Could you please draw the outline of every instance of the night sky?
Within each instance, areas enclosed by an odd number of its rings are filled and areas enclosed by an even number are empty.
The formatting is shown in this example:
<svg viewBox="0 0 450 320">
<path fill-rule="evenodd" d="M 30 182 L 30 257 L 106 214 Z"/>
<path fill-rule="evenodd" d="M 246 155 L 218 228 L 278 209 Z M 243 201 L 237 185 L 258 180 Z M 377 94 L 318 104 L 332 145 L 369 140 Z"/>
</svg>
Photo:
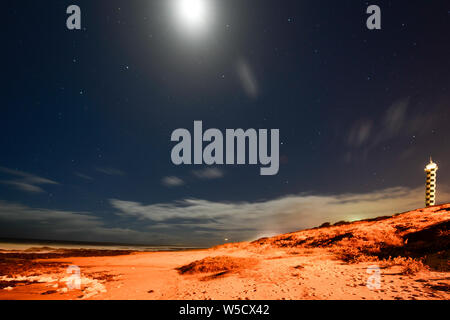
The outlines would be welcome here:
<svg viewBox="0 0 450 320">
<path fill-rule="evenodd" d="M 437 203 L 450 202 L 450 1 L 389 1 L 209 0 L 204 24 L 193 29 L 175 13 L 178 0 L 40 1 L 5 1 L 2 11 L 2 96 L 0 124 L 0 238 L 15 238 L 206 246 L 231 241 L 239 241 L 316 226 L 327 221 L 352 220 L 404 211 L 424 206 L 424 168 L 431 156 L 439 166 Z M 193 131 L 193 120 L 201 120 L 205 129 L 280 129 L 280 170 L 276 176 L 260 176 L 259 165 L 174 166 L 169 156 L 175 143 L 170 141 L 171 132 L 180 127 Z M 368 30 L 366 8 L 372 4 L 380 5 L 382 15 L 382 30 Z M 68 30 L 66 8 L 73 3 L 81 7 L 82 30 Z"/>
</svg>

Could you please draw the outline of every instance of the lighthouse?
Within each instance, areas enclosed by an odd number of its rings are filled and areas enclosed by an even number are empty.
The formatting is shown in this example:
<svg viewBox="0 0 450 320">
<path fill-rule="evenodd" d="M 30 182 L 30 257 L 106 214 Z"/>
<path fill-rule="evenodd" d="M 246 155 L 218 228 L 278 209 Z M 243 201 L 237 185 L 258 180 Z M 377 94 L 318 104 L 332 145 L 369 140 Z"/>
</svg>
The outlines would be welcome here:
<svg viewBox="0 0 450 320">
<path fill-rule="evenodd" d="M 425 170 L 426 174 L 426 205 L 427 207 L 435 205 L 436 183 L 436 172 L 438 168 L 437 164 L 432 161 L 431 156 L 430 158 L 430 163 L 426 166 Z"/>
</svg>

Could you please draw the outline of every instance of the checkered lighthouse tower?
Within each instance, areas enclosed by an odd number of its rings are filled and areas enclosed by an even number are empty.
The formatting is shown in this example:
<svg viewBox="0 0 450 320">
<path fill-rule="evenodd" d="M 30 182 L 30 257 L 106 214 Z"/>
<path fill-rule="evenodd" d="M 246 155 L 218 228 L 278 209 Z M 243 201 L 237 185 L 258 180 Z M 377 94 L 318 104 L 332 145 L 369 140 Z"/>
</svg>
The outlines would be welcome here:
<svg viewBox="0 0 450 320">
<path fill-rule="evenodd" d="M 438 168 L 437 164 L 432 161 L 431 156 L 430 158 L 430 163 L 426 166 L 425 170 L 426 174 L 426 205 L 427 207 L 435 205 L 436 185 L 436 172 Z"/>
</svg>

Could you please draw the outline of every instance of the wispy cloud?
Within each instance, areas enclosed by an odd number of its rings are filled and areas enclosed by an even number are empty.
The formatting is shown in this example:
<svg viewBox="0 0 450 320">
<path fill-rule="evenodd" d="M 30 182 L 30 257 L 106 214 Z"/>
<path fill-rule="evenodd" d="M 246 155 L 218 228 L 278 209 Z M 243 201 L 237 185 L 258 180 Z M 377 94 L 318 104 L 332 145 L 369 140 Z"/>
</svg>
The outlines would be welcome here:
<svg viewBox="0 0 450 320">
<path fill-rule="evenodd" d="M 204 179 L 206 180 L 222 178 L 224 175 L 224 171 L 220 169 L 216 168 L 204 168 L 206 169 L 197 170 L 193 170 L 192 173 L 194 176 L 200 179 Z"/>
<path fill-rule="evenodd" d="M 370 137 L 371 132 L 373 125 L 373 123 L 369 120 L 359 120 L 351 129 L 348 138 L 348 144 L 352 146 L 358 147 L 362 145 L 367 142 Z"/>
<path fill-rule="evenodd" d="M 257 98 L 259 91 L 258 84 L 254 73 L 251 68 L 249 63 L 245 60 L 244 59 L 240 59 L 237 63 L 237 74 L 243 88 L 245 92 L 249 97 L 253 98 Z"/>
<path fill-rule="evenodd" d="M 45 185 L 47 184 L 54 185 L 59 184 L 58 182 L 45 178 L 40 177 L 29 173 L 4 167 L 0 167 L 0 172 L 10 177 L 6 180 L 0 181 L 4 184 L 9 185 L 17 189 L 25 192 L 36 193 L 41 193 L 45 192 L 41 185 Z"/>
<path fill-rule="evenodd" d="M 429 109 L 424 111 L 414 110 L 410 97 L 396 100 L 388 107 L 383 116 L 377 119 L 361 119 L 355 122 L 348 132 L 347 143 L 351 150 L 347 153 L 346 160 L 351 161 L 353 154 L 362 154 L 364 158 L 372 151 L 381 145 L 389 143 L 394 139 L 405 138 L 410 138 L 416 135 L 426 134 L 436 121 L 439 113 L 439 105 L 435 111 Z"/>
<path fill-rule="evenodd" d="M 209 180 L 222 178 L 224 175 L 224 171 L 220 169 L 208 167 L 203 169 L 193 170 L 191 172 L 192 176 L 197 179 L 202 180 Z M 188 176 L 184 177 L 170 176 L 166 176 L 161 179 L 161 185 L 168 187 L 179 187 L 186 184 L 186 181 L 193 180 Z"/>
<path fill-rule="evenodd" d="M 31 184 L 25 182 L 15 181 L 2 181 L 3 184 L 9 185 L 19 190 L 32 193 L 41 193 L 45 192 L 41 187 Z"/>
<path fill-rule="evenodd" d="M 88 180 L 94 180 L 93 178 L 87 175 L 82 173 L 76 172 L 75 175 L 83 179 Z"/>
<path fill-rule="evenodd" d="M 116 168 L 110 167 L 96 167 L 95 169 L 99 172 L 107 175 L 114 176 L 124 176 L 125 174 L 126 173 Z"/>
<path fill-rule="evenodd" d="M 182 179 L 175 176 L 167 176 L 169 177 L 164 177 L 161 181 L 162 184 L 167 187 L 176 187 L 184 185 L 185 182 Z"/>
</svg>

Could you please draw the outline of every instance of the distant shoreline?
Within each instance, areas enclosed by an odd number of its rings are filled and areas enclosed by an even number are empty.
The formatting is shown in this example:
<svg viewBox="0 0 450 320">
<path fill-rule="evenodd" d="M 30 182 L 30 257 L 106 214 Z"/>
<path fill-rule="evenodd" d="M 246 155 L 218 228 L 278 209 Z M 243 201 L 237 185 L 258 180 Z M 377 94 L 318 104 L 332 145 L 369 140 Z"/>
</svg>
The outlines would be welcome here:
<svg viewBox="0 0 450 320">
<path fill-rule="evenodd" d="M 36 251 L 41 251 L 40 249 L 44 248 L 56 250 L 57 249 L 64 249 L 109 250 L 147 252 L 172 251 L 179 251 L 205 249 L 202 247 L 186 246 L 176 245 L 156 245 L 134 244 L 92 242 L 78 241 L 41 240 L 35 239 L 16 239 L 0 238 L 0 250 L 15 251 L 27 251 L 32 252 L 32 249 L 36 249 Z"/>
</svg>

